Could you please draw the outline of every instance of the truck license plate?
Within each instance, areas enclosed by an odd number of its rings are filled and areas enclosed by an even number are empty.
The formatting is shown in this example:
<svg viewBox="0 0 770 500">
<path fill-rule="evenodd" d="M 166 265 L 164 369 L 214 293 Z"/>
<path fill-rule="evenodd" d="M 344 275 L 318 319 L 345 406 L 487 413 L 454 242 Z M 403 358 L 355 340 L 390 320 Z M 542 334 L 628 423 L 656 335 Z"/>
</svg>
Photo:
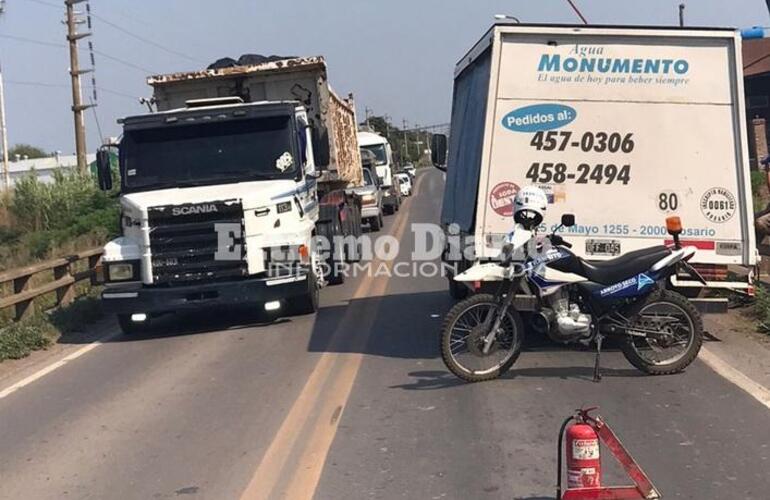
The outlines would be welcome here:
<svg viewBox="0 0 770 500">
<path fill-rule="evenodd" d="M 620 240 L 604 240 L 590 239 L 586 241 L 586 254 L 590 255 L 605 256 L 618 256 L 621 252 Z"/>
</svg>

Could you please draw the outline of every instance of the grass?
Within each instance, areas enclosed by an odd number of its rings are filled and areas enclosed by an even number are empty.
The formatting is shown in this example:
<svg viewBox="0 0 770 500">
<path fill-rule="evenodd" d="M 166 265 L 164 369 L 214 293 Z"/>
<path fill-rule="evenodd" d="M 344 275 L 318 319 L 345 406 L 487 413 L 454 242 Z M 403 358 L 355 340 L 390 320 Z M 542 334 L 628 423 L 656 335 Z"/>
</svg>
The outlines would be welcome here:
<svg viewBox="0 0 770 500">
<path fill-rule="evenodd" d="M 34 351 L 46 348 L 72 333 L 83 332 L 85 327 L 104 317 L 103 311 L 95 289 L 92 289 L 88 294 L 79 298 L 67 307 L 57 309 L 50 313 L 41 312 L 19 322 L 8 324 L 0 329 L 0 362 L 9 359 L 22 359 Z"/>
<path fill-rule="evenodd" d="M 22 267 L 41 261 L 72 254 L 103 244 L 119 232 L 119 205 L 115 193 L 105 193 L 99 190 L 92 176 L 75 172 L 59 171 L 55 173 L 53 183 L 42 183 L 33 172 L 21 179 L 17 180 L 11 193 L 0 195 L 0 271 Z M 95 292 L 88 283 L 80 283 L 74 289 L 80 298 L 67 307 L 53 310 L 56 303 L 54 292 L 34 300 L 35 313 L 21 322 L 12 322 L 13 307 L 0 311 L 0 361 L 25 357 L 32 351 L 45 348 L 63 337 L 82 330 L 87 325 L 102 317 L 102 310 Z M 43 272 L 33 276 L 28 284 L 32 288 L 53 279 L 52 272 Z M 12 293 L 11 283 L 0 285 L 0 297 Z M 74 267 L 73 272 L 81 270 L 86 263 L 82 262 Z"/>
<path fill-rule="evenodd" d="M 759 331 L 766 334 L 770 334 L 770 292 L 763 285 L 757 285 L 752 314 L 758 323 L 757 327 Z"/>
<path fill-rule="evenodd" d="M 752 190 L 754 211 L 757 212 L 763 210 L 767 203 L 767 198 L 765 194 L 766 186 L 766 174 L 761 171 L 751 171 L 751 184 Z"/>
</svg>

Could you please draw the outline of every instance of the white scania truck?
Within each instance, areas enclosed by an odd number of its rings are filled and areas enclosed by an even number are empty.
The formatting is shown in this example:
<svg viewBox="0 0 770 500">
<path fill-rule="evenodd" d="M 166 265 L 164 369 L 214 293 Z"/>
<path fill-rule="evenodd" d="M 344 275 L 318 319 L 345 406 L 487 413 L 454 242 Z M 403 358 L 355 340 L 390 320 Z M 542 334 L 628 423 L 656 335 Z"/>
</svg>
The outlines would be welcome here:
<svg viewBox="0 0 770 500">
<path fill-rule="evenodd" d="M 106 283 L 102 296 L 106 309 L 117 314 L 122 328 L 128 332 L 137 330 L 156 314 L 222 304 L 254 304 L 268 311 L 315 312 L 320 288 L 328 281 L 340 281 L 342 277 L 326 271 L 322 262 L 345 258 L 334 246 L 334 236 L 361 236 L 360 202 L 352 190 L 363 183 L 353 101 L 337 97 L 328 85 L 325 61 L 320 57 L 273 60 L 259 64 L 149 77 L 158 112 L 125 118 L 119 147 L 121 224 L 122 236 L 106 245 L 103 259 Z M 101 149 L 97 161 L 101 188 L 111 188 L 112 180 L 107 151 Z M 313 245 L 316 236 L 325 236 L 331 245 Z"/>
<path fill-rule="evenodd" d="M 456 65 L 448 159 L 446 163 L 446 137 L 434 136 L 434 163 L 446 166 L 446 183 L 441 220 L 449 232 L 473 240 L 474 259 L 496 259 L 504 236 L 511 230 L 512 198 L 523 185 L 536 184 L 547 192 L 550 204 L 543 229 L 555 230 L 562 213 L 574 213 L 578 224 L 564 233 L 582 258 L 604 260 L 657 243 L 670 243 L 664 222 L 666 216 L 679 215 L 684 225 L 683 244 L 698 247 L 693 261 L 712 286 L 751 291 L 751 272 L 740 280 L 728 278 L 728 266 L 752 267 L 757 263 L 749 169 L 740 33 L 731 29 L 691 29 L 496 24 Z M 469 259 L 448 247 L 444 258 L 464 270 Z M 696 296 L 702 286 L 694 281 L 676 280 L 671 285 Z M 451 293 L 462 297 L 468 290 L 450 279 Z"/>
</svg>

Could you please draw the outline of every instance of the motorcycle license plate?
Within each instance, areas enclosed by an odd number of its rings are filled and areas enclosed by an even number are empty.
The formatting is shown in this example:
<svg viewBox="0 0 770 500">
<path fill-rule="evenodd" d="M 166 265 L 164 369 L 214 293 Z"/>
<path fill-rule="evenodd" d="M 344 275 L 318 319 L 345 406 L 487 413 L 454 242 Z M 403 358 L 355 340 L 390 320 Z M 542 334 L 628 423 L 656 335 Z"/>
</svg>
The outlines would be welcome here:
<svg viewBox="0 0 770 500">
<path fill-rule="evenodd" d="M 586 254 L 600 256 L 618 256 L 621 252 L 621 245 L 619 240 L 606 240 L 590 239 L 586 241 Z"/>
</svg>

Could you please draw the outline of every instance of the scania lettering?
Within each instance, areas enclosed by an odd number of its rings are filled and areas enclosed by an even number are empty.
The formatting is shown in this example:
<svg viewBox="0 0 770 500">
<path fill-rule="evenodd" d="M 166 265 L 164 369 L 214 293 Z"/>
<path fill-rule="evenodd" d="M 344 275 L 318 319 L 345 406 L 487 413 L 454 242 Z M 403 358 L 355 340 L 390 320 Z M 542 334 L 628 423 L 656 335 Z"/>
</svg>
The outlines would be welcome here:
<svg viewBox="0 0 770 500">
<path fill-rule="evenodd" d="M 185 207 L 175 207 L 171 210 L 174 216 L 183 215 L 195 214 L 216 212 L 218 211 L 215 205 L 201 205 L 203 206 Z"/>
</svg>

